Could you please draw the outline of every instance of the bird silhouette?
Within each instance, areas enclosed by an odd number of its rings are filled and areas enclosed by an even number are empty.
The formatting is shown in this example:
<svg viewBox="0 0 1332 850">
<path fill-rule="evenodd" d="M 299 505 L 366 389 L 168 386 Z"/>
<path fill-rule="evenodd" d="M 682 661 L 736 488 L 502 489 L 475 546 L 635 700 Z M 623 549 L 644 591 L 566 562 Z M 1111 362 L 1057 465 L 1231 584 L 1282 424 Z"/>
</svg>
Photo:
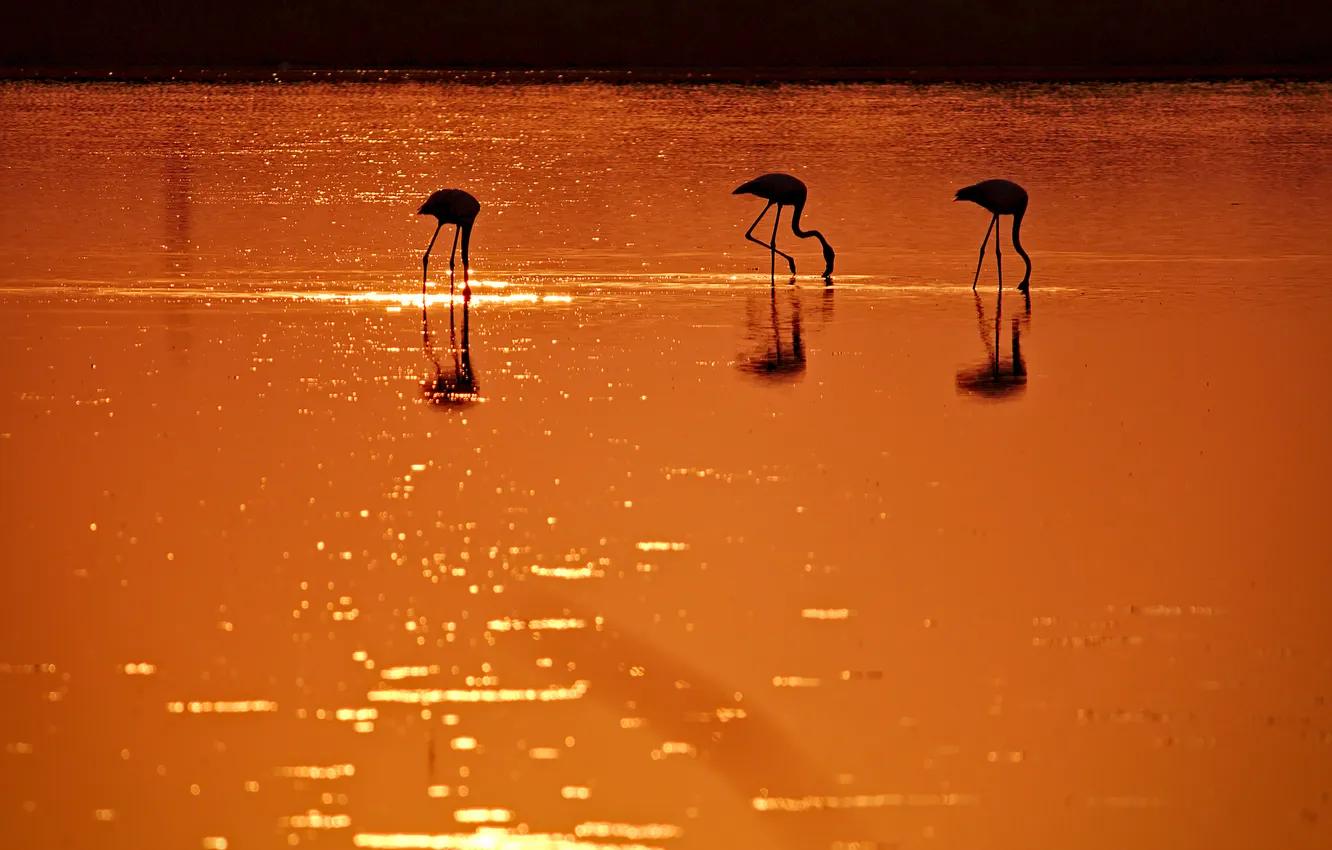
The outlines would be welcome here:
<svg viewBox="0 0 1332 850">
<path fill-rule="evenodd" d="M 432 194 L 418 211 L 418 215 L 432 215 L 436 217 L 438 225 L 423 257 L 423 296 L 425 292 L 429 256 L 439 232 L 445 224 L 456 225 L 454 242 L 450 258 L 450 270 L 454 268 L 459 239 L 461 235 L 465 290 L 469 287 L 469 243 L 474 221 L 481 207 L 475 197 L 465 191 L 457 189 L 443 189 Z M 450 280 L 452 294 L 453 288 L 453 279 L 451 275 Z"/>
<path fill-rule="evenodd" d="M 1001 240 L 997 228 L 1000 215 L 1013 215 L 1012 238 L 1014 247 L 1026 264 L 1026 272 L 1018 290 L 1027 293 L 1032 268 L 1031 259 L 1019 242 L 1020 228 L 1028 206 L 1028 192 L 1016 183 L 1002 179 L 991 179 L 957 190 L 954 201 L 972 201 L 993 214 L 980 250 L 980 255 L 973 285 L 975 289 L 991 231 L 995 232 L 996 243 L 995 248 L 996 261 L 999 272 L 999 284 L 1002 289 L 1002 263 L 999 245 Z"/>
<path fill-rule="evenodd" d="M 834 264 L 834 251 L 822 234 L 816 230 L 803 231 L 800 227 L 800 220 L 807 198 L 807 187 L 802 181 L 790 175 L 781 173 L 770 173 L 759 177 L 736 188 L 732 194 L 752 194 L 769 202 L 745 234 L 746 239 L 771 250 L 773 278 L 775 284 L 775 256 L 780 255 L 787 260 L 792 275 L 796 275 L 796 266 L 792 257 L 776 248 L 776 235 L 783 207 L 789 206 L 793 208 L 791 224 L 793 233 L 800 238 L 816 237 L 822 245 L 826 266 L 822 276 L 826 279 L 832 275 Z M 778 207 L 771 242 L 766 244 L 752 235 L 753 230 L 775 203 Z"/>
</svg>

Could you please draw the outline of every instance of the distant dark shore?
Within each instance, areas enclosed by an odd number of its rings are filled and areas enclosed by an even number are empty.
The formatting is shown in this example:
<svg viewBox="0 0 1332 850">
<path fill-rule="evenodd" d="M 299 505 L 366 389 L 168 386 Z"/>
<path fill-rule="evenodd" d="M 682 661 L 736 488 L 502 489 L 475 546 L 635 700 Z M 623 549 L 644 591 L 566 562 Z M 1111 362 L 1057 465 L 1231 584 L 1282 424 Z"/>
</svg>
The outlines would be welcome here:
<svg viewBox="0 0 1332 850">
<path fill-rule="evenodd" d="M 1295 0 L 770 0 L 247 0 L 195 4 L 172 0 L 45 0 L 17 5 L 0 27 L 0 67 L 5 78 L 147 80 L 455 80 L 656 82 L 1057 81 L 1270 78 L 1332 78 L 1332 3 Z M 322 69 L 394 69 L 386 71 L 330 71 Z"/>
<path fill-rule="evenodd" d="M 1086 82 L 1268 80 L 1332 81 L 1332 64 L 1309 65 L 1130 66 L 1110 67 L 945 67 L 723 68 L 555 69 L 541 70 L 512 68 L 429 69 L 425 68 L 339 69 L 279 67 L 238 67 L 230 68 L 143 66 L 88 68 L 27 66 L 0 67 L 0 81 L 123 82 L 291 83 L 314 82 L 368 82 L 391 83 L 424 82 L 468 84 L 569 83 L 597 82 L 615 84 L 642 83 L 733 84 L 917 82 L 921 83 Z"/>
</svg>

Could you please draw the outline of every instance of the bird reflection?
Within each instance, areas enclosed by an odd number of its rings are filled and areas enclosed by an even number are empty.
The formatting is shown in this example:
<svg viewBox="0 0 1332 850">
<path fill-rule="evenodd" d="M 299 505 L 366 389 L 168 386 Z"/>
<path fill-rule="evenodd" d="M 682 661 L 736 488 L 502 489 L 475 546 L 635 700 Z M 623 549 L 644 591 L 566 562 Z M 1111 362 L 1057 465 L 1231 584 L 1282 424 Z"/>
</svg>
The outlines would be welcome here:
<svg viewBox="0 0 1332 850">
<path fill-rule="evenodd" d="M 750 302 L 747 319 L 747 325 L 752 353 L 740 358 L 737 365 L 740 369 L 761 378 L 782 382 L 792 382 L 804 378 L 806 360 L 801 319 L 801 310 L 798 290 L 794 287 L 786 290 L 789 301 L 788 342 L 783 341 L 783 326 L 777 290 L 770 287 L 767 309 L 763 309 L 754 301 Z"/>
<path fill-rule="evenodd" d="M 175 279 L 187 279 L 191 271 L 191 246 L 192 170 L 188 127 L 177 126 L 169 138 L 162 177 L 164 197 L 165 243 L 165 260 L 169 267 L 167 275 L 175 286 Z M 166 336 L 169 347 L 178 360 L 188 363 L 190 350 L 193 344 L 193 334 L 189 313 L 177 305 L 166 307 Z"/>
<path fill-rule="evenodd" d="M 424 298 L 422 304 L 422 320 L 423 348 L 434 367 L 434 377 L 422 382 L 424 395 L 430 402 L 442 405 L 463 405 L 479 400 L 478 383 L 471 363 L 469 337 L 469 320 L 471 293 L 469 288 L 463 288 L 463 298 L 461 340 L 459 344 L 455 319 L 455 299 L 449 299 L 449 349 L 453 362 L 452 374 L 446 373 L 441 364 L 439 355 L 433 343 L 429 325 L 428 309 Z"/>
<path fill-rule="evenodd" d="M 979 330 L 988 355 L 987 362 L 979 366 L 959 370 L 956 376 L 956 386 L 959 394 L 997 400 L 1017 397 L 1025 391 L 1027 382 L 1027 368 L 1022 356 L 1020 344 L 1021 326 L 1030 322 L 1030 299 L 1025 299 L 1025 311 L 1011 318 L 1011 355 L 1005 358 L 1000 355 L 1002 320 L 1002 291 L 996 304 L 992 343 L 981 294 L 975 293 L 975 300 Z"/>
</svg>

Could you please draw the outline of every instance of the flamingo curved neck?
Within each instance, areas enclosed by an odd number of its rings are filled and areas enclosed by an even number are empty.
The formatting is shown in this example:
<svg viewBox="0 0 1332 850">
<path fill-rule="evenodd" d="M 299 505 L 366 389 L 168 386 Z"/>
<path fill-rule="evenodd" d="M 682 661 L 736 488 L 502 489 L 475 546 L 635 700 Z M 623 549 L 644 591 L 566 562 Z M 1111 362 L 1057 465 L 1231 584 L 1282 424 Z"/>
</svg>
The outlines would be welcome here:
<svg viewBox="0 0 1332 850">
<path fill-rule="evenodd" d="M 1019 235 L 1022 222 L 1025 212 L 1025 208 L 1014 214 L 1012 237 L 1013 245 L 1018 254 L 1023 258 L 1026 268 L 1024 278 L 1019 287 L 1025 289 L 1028 284 L 1031 274 L 1032 264 L 1029 256 L 1020 243 Z"/>
<path fill-rule="evenodd" d="M 802 230 L 800 226 L 800 220 L 806 200 L 802 198 L 793 205 L 793 212 L 791 222 L 792 232 L 799 238 L 805 238 L 814 237 L 820 242 L 827 262 L 827 267 L 825 271 L 825 276 L 832 272 L 834 251 L 823 235 L 817 230 Z"/>
</svg>

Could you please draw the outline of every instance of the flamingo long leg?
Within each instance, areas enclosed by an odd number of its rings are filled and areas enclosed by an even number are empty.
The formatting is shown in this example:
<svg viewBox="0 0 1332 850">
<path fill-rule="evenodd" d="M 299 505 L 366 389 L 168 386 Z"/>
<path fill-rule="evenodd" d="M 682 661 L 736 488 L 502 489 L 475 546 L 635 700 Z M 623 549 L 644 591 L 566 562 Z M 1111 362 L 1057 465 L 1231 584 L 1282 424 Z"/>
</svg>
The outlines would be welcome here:
<svg viewBox="0 0 1332 850">
<path fill-rule="evenodd" d="M 450 347 L 456 347 L 454 313 L 454 299 L 453 295 L 454 289 L 454 277 L 455 273 L 453 269 L 450 269 L 450 299 L 449 303 L 450 309 Z"/>
<path fill-rule="evenodd" d="M 993 230 L 998 219 L 997 214 L 992 218 L 981 247 L 976 272 L 973 281 L 973 290 L 976 289 L 980 271 L 983 264 L 984 251 L 988 243 L 990 235 Z"/>
<path fill-rule="evenodd" d="M 783 208 L 783 204 L 778 204 L 777 214 L 774 223 L 774 228 L 771 245 L 774 252 L 782 256 L 787 260 L 790 270 L 791 275 L 794 277 L 796 273 L 796 267 L 793 258 L 777 249 L 775 244 L 778 226 Z M 775 258 L 774 263 L 773 275 L 775 279 Z"/>
<path fill-rule="evenodd" d="M 465 293 L 470 293 L 470 271 L 469 250 L 470 238 L 472 230 L 472 224 L 468 223 L 462 226 L 462 257 L 464 269 L 464 289 Z"/>
<path fill-rule="evenodd" d="M 443 225 L 442 221 L 437 227 L 424 255 L 423 256 L 423 299 L 426 291 L 426 283 L 428 271 L 428 259 L 439 232 Z"/>
<path fill-rule="evenodd" d="M 454 302 L 452 298 L 450 300 L 450 348 L 455 364 L 455 378 L 459 370 L 459 365 L 458 360 L 459 354 L 455 327 L 454 306 Z"/>
<path fill-rule="evenodd" d="M 450 269 L 450 303 L 452 309 L 452 300 L 454 292 L 454 277 L 455 261 L 461 228 L 461 226 L 455 226 L 455 236 L 453 242 L 453 246 L 451 250 L 449 267 Z"/>
<path fill-rule="evenodd" d="M 999 232 L 999 217 L 996 213 L 994 220 L 996 226 L 995 231 L 995 238 L 996 244 L 995 249 L 999 290 L 1002 294 L 1002 264 L 1000 246 L 1001 241 Z"/>
<path fill-rule="evenodd" d="M 790 264 L 794 271 L 794 261 L 789 255 L 775 248 L 775 244 L 764 243 L 758 238 L 753 236 L 753 231 L 757 225 L 775 202 L 769 201 L 767 205 L 746 232 L 745 238 L 784 257 Z"/>
</svg>

